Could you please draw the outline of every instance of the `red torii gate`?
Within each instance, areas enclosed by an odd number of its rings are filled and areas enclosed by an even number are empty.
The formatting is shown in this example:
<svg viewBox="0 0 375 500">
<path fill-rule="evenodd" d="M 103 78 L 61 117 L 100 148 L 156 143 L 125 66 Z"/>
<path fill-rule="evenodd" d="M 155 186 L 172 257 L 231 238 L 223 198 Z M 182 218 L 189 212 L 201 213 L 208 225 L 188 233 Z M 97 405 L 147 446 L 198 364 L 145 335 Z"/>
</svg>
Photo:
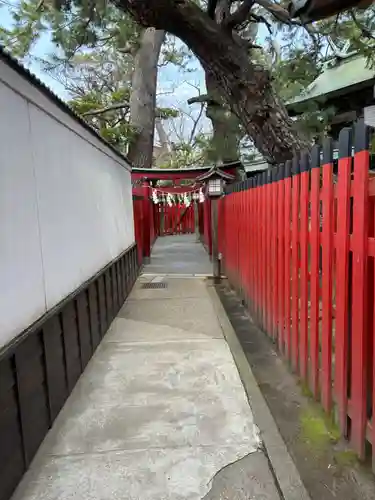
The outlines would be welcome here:
<svg viewBox="0 0 375 500">
<path fill-rule="evenodd" d="M 165 187 L 157 187 L 157 191 L 172 194 L 192 193 L 196 192 L 203 186 L 203 182 L 197 179 L 210 171 L 211 166 L 185 169 L 161 169 L 155 168 L 149 169 L 137 168 L 133 168 L 131 176 L 132 182 L 134 217 L 135 236 L 138 248 L 138 256 L 139 262 L 150 259 L 152 246 L 159 232 L 157 225 L 158 220 L 155 214 L 154 205 L 151 199 L 152 189 L 156 187 L 158 181 L 172 181 L 173 185 Z M 199 230 L 202 241 L 209 253 L 211 253 L 212 244 L 211 235 L 211 210 L 210 201 L 207 197 L 205 202 L 199 204 Z M 233 162 L 218 166 L 222 172 L 231 175 L 236 176 L 237 170 L 241 165 L 240 161 Z M 193 180 L 192 185 L 181 185 L 182 181 Z"/>
</svg>

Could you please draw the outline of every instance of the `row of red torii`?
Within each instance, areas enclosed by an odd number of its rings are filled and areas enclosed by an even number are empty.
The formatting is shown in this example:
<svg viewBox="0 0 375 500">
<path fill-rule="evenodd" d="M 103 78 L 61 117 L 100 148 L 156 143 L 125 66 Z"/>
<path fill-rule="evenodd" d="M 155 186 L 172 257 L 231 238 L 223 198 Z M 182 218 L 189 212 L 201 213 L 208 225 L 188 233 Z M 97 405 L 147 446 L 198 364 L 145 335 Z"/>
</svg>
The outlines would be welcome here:
<svg viewBox="0 0 375 500">
<path fill-rule="evenodd" d="M 184 169 L 141 169 L 133 168 L 131 176 L 132 180 L 133 203 L 134 211 L 135 233 L 140 259 L 146 260 L 150 257 L 152 245 L 157 236 L 165 234 L 178 234 L 182 227 L 180 223 L 183 216 L 189 222 L 189 232 L 197 231 L 197 221 L 201 239 L 207 250 L 211 253 L 212 244 L 211 225 L 211 205 L 210 200 L 206 195 L 206 186 L 211 178 L 220 178 L 227 183 L 231 183 L 238 179 L 238 173 L 242 164 L 239 161 L 212 167 L 204 167 Z M 164 226 L 162 234 L 160 231 L 158 214 L 162 211 L 163 215 L 167 214 L 170 210 L 170 218 L 163 217 Z M 195 211 L 199 219 L 194 221 L 192 201 L 198 201 L 199 209 Z M 180 220 L 176 220 L 174 206 L 178 209 L 185 207 L 180 213 Z M 168 219 L 172 225 L 168 226 Z"/>
</svg>

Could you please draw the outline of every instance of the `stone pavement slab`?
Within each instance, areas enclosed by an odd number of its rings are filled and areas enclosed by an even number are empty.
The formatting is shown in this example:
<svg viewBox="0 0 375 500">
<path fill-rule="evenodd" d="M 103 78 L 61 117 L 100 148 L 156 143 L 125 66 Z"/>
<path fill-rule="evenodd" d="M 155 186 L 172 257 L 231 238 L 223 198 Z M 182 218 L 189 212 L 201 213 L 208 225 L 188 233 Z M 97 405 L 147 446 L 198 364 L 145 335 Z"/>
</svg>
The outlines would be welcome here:
<svg viewBox="0 0 375 500">
<path fill-rule="evenodd" d="M 182 280 L 169 285 L 179 290 L 178 298 L 160 298 L 157 288 L 145 299 L 139 295 L 141 289 L 137 286 L 100 345 L 59 416 L 15 494 L 12 500 L 200 500 L 212 490 L 209 499 L 256 500 L 279 500 L 279 496 L 261 450 L 260 436 L 229 348 L 225 340 L 204 280 L 186 280 L 185 288 Z M 217 486 L 217 480 L 222 477 L 227 478 L 227 465 L 238 463 L 230 478 Z M 253 459 L 244 483 L 243 462 L 253 455 Z M 244 486 L 236 489 L 236 483 Z"/>
<path fill-rule="evenodd" d="M 192 234 L 183 235 L 165 236 L 157 239 L 152 250 L 151 260 L 149 264 L 144 267 L 144 272 L 161 274 L 165 273 L 172 274 L 199 274 L 212 275 L 212 265 L 208 255 L 200 242 L 196 242 L 196 236 Z"/>
</svg>

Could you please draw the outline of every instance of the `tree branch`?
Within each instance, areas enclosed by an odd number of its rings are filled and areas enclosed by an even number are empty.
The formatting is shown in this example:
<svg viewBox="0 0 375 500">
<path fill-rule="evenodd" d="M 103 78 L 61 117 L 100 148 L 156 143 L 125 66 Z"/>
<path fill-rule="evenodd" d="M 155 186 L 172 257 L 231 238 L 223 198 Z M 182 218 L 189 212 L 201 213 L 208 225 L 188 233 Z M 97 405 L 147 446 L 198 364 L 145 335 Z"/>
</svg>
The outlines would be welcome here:
<svg viewBox="0 0 375 500">
<path fill-rule="evenodd" d="M 360 31 L 362 36 L 363 36 L 372 40 L 374 40 L 375 38 L 369 30 L 360 23 L 357 19 L 355 14 L 353 10 L 351 10 L 350 13 L 352 19 L 356 26 Z"/>
<path fill-rule="evenodd" d="M 235 12 L 229 16 L 223 19 L 221 25 L 231 30 L 232 30 L 241 25 L 246 21 L 255 2 L 255 0 L 244 0 Z"/>
<path fill-rule="evenodd" d="M 205 103 L 209 100 L 209 96 L 207 94 L 204 94 L 194 97 L 188 99 L 187 102 L 189 105 L 197 103 Z"/>
<path fill-rule="evenodd" d="M 283 23 L 291 24 L 295 24 L 296 22 L 291 19 L 289 14 L 288 11 L 279 5 L 271 2 L 270 0 L 256 0 L 256 3 L 272 14 L 277 20 Z M 297 24 L 299 24 L 298 21 Z"/>
<path fill-rule="evenodd" d="M 129 108 L 129 103 L 127 102 L 121 102 L 123 103 L 118 103 L 102 108 L 86 112 L 81 116 L 93 116 L 105 113 L 111 111 L 125 108 Z"/>
<path fill-rule="evenodd" d="M 266 25 L 268 31 L 271 35 L 273 34 L 272 27 L 271 23 L 264 17 L 262 15 L 256 14 L 251 12 L 249 17 L 258 23 L 262 23 Z"/>
<path fill-rule="evenodd" d="M 189 142 L 190 146 L 194 138 L 198 123 L 202 116 L 203 111 L 204 107 L 204 103 L 201 103 L 201 107 L 198 115 L 194 121 L 194 122 L 190 135 L 188 144 Z"/>
</svg>

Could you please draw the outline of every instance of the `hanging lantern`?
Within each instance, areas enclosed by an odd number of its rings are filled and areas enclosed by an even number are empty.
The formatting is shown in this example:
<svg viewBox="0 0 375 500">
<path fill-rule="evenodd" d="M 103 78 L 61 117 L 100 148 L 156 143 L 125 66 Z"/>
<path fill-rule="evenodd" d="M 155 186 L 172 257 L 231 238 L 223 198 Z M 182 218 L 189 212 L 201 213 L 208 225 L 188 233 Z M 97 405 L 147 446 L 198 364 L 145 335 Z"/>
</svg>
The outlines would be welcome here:
<svg viewBox="0 0 375 500">
<path fill-rule="evenodd" d="M 199 195 L 199 202 L 202 203 L 205 201 L 205 196 L 203 190 L 203 188 L 200 188 Z"/>
</svg>

